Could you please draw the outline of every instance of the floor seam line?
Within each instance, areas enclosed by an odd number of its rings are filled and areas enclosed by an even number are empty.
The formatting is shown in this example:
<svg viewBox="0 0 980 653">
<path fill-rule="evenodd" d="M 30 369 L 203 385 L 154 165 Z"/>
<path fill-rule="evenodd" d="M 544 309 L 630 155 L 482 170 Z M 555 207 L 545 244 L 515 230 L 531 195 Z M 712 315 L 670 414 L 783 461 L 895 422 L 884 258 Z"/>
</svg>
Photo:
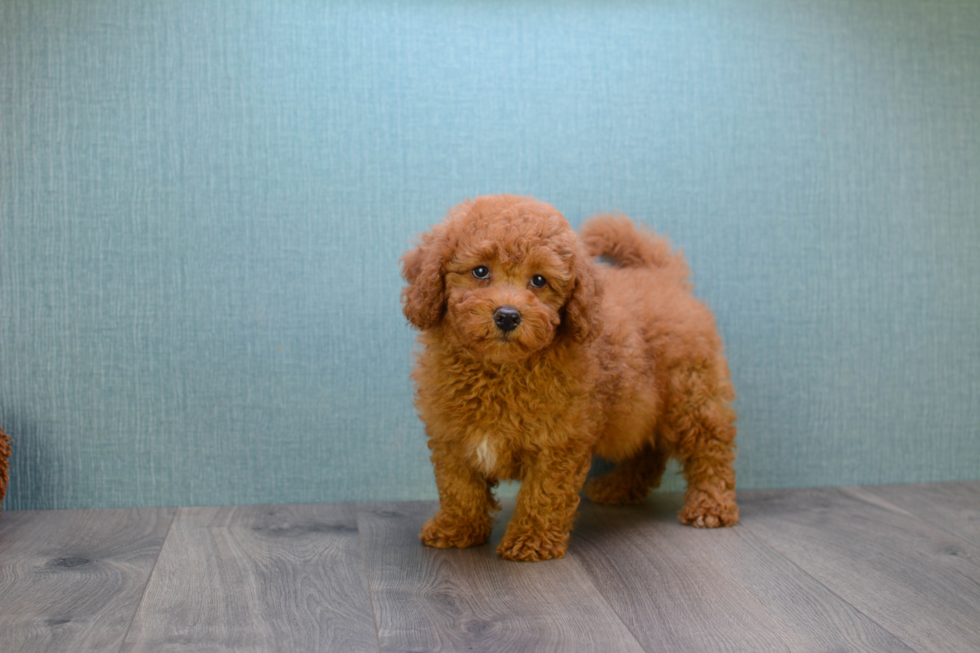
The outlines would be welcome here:
<svg viewBox="0 0 980 653">
<path fill-rule="evenodd" d="M 764 539 L 748 524 L 743 521 L 740 525 L 760 544 L 764 546 L 828 592 L 833 597 L 848 606 L 861 616 L 906 646 L 909 651 L 918 651 L 902 637 L 884 626 L 857 606 L 846 599 L 822 581 L 813 575 Z"/>
<path fill-rule="evenodd" d="M 361 509 L 362 503 L 354 502 L 355 522 L 357 528 L 359 545 L 364 573 L 365 583 L 368 593 L 369 601 L 371 606 L 372 616 L 375 626 L 376 637 L 379 653 L 381 653 L 380 624 L 379 622 L 369 575 L 364 544 L 364 538 L 361 526 Z"/>
<path fill-rule="evenodd" d="M 144 600 L 146 595 L 147 590 L 152 580 L 153 575 L 159 562 L 177 516 L 181 509 L 180 507 L 175 507 L 162 542 L 156 556 L 152 567 L 143 588 L 138 602 L 127 627 L 126 631 L 121 639 L 117 651 L 121 651 L 125 647 L 127 639 Z"/>
</svg>

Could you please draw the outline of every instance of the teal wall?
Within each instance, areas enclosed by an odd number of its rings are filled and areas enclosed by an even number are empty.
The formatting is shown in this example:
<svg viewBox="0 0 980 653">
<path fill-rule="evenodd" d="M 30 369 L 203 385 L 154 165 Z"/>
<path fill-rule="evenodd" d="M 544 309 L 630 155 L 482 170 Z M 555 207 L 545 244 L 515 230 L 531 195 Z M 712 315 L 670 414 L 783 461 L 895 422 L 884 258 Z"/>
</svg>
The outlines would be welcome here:
<svg viewBox="0 0 980 653">
<path fill-rule="evenodd" d="M 690 258 L 699 292 L 717 311 L 740 399 L 739 483 L 744 488 L 980 478 L 980 4 L 974 0 L 806 0 L 517 2 L 79 1 L 0 0 L 0 423 L 16 442 L 6 509 L 434 498 L 435 488 L 408 381 L 414 335 L 400 314 L 397 258 L 413 237 L 457 202 L 482 193 L 528 193 L 554 204 L 575 224 L 596 211 L 617 209 L 671 236 Z"/>
</svg>

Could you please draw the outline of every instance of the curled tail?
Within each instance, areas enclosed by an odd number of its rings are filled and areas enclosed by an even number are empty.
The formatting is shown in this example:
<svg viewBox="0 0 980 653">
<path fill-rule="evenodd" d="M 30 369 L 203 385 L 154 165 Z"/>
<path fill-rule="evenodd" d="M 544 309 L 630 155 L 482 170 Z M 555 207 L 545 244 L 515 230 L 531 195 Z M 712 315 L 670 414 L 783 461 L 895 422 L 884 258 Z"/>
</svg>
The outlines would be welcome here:
<svg viewBox="0 0 980 653">
<path fill-rule="evenodd" d="M 595 257 L 602 257 L 621 267 L 627 268 L 634 267 L 659 268 L 679 282 L 686 283 L 690 273 L 682 252 L 674 252 L 668 239 L 643 228 L 637 228 L 630 219 L 624 216 L 601 215 L 589 219 L 580 230 L 580 238 L 587 253 Z"/>
</svg>

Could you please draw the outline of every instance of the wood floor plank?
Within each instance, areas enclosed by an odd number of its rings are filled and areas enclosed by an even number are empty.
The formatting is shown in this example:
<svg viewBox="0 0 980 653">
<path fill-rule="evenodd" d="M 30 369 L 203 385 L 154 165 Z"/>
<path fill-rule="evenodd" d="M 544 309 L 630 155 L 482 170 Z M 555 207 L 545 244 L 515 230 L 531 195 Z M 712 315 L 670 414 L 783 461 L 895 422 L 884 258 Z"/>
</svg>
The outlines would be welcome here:
<svg viewBox="0 0 980 653">
<path fill-rule="evenodd" d="M 643 650 L 589 580 L 588 576 L 574 558 L 534 563 L 518 563 L 501 560 L 494 552 L 514 502 L 506 502 L 490 544 L 468 549 L 435 549 L 422 546 L 418 538 L 419 527 L 437 510 L 434 502 L 359 505 L 359 522 L 382 651 L 638 651 Z"/>
<path fill-rule="evenodd" d="M 125 636 L 164 541 L 175 512 L 172 508 L 5 512 L 0 518 L 0 647 L 5 653 L 55 651 L 115 651 Z"/>
<path fill-rule="evenodd" d="M 869 494 L 879 497 L 914 514 L 920 519 L 980 546 L 980 481 L 966 481 L 960 482 L 902 485 L 891 485 L 860 488 Z"/>
<path fill-rule="evenodd" d="M 318 505 L 182 508 L 178 512 L 122 651 L 378 651 L 377 638 L 366 582 L 353 504 L 323 504 Z"/>
<path fill-rule="evenodd" d="M 742 524 L 729 529 L 696 529 L 680 524 L 675 517 L 682 504 L 682 494 L 655 494 L 639 505 L 616 507 L 583 503 L 570 552 L 587 569 L 593 581 L 647 651 L 718 651 L 755 653 L 759 651 L 909 651 L 908 647 L 765 545 Z"/>
<path fill-rule="evenodd" d="M 741 492 L 740 503 L 746 527 L 822 584 L 919 652 L 980 650 L 980 548 L 928 524 L 907 511 L 860 488 Z"/>
</svg>

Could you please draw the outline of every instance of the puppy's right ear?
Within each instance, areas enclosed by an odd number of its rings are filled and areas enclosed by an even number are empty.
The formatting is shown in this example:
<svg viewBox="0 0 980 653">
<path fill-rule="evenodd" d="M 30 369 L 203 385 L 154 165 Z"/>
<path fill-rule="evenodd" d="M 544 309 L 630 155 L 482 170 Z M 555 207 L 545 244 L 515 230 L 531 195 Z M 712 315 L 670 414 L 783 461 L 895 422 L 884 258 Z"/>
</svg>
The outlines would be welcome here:
<svg viewBox="0 0 980 653">
<path fill-rule="evenodd" d="M 422 235 L 418 246 L 406 252 L 401 258 L 402 277 L 410 284 L 402 290 L 403 313 L 412 325 L 423 331 L 434 327 L 441 321 L 445 307 L 444 273 L 443 264 L 447 259 L 443 235 L 444 225 L 439 225 L 432 230 Z"/>
</svg>

